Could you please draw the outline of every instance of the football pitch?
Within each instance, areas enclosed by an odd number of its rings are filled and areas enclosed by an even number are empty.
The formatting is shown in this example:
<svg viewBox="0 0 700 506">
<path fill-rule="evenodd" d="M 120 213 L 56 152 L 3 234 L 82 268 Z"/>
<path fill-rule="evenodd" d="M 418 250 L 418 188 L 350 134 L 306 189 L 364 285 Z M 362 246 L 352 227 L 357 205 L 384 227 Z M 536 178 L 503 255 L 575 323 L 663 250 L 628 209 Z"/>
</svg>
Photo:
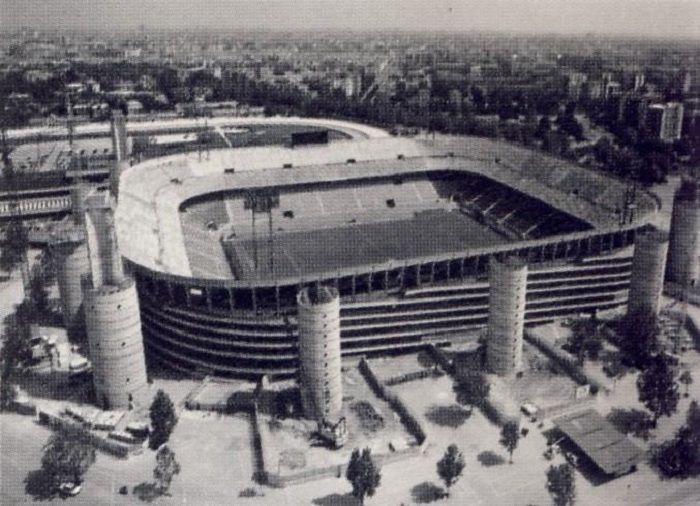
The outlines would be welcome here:
<svg viewBox="0 0 700 506">
<path fill-rule="evenodd" d="M 268 234 L 260 234 L 255 243 L 249 238 L 224 243 L 236 278 L 247 279 L 254 277 L 257 256 L 257 275 L 261 278 L 296 276 L 313 276 L 318 273 L 391 262 L 401 265 L 409 258 L 454 253 L 470 248 L 486 247 L 511 242 L 487 226 L 479 223 L 457 210 L 429 210 L 416 213 L 412 218 L 390 221 L 348 224 L 340 227 L 292 232 L 274 233 L 272 239 L 272 257 L 270 253 L 270 240 Z M 271 269 L 271 259 L 274 270 L 274 276 Z"/>
</svg>

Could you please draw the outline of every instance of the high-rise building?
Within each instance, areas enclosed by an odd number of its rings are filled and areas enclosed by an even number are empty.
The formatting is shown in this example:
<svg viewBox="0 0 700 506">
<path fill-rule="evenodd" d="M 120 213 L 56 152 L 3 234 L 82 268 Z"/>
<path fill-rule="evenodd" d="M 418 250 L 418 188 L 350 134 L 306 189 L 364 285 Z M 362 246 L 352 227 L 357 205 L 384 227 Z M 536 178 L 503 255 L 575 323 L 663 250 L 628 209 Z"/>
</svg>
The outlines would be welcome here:
<svg viewBox="0 0 700 506">
<path fill-rule="evenodd" d="M 663 141 L 668 142 L 672 142 L 681 138 L 683 119 L 683 103 L 670 102 L 663 104 L 654 104 L 648 107 L 646 117 L 646 125 L 653 135 Z"/>
</svg>

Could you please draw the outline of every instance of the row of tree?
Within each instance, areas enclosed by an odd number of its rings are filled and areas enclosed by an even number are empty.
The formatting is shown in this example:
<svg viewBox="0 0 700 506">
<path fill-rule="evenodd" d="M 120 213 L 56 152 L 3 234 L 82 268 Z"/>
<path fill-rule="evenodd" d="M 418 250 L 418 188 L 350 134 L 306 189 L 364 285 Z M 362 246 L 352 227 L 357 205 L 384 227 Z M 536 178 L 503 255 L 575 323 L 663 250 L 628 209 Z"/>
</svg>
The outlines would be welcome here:
<svg viewBox="0 0 700 506">
<path fill-rule="evenodd" d="M 352 486 L 352 495 L 359 500 L 360 504 L 364 504 L 365 497 L 373 497 L 381 481 L 381 474 L 380 469 L 372 457 L 370 449 L 361 450 L 355 449 L 352 453 L 346 472 L 346 477 Z M 569 506 L 574 504 L 576 496 L 574 468 L 566 463 L 556 466 L 550 466 L 546 474 L 546 489 L 550 494 L 556 506 Z M 444 497 L 449 497 L 451 488 L 459 479 L 462 475 L 466 466 L 464 456 L 457 445 L 453 444 L 448 447 L 436 466 L 438 475 L 445 485 Z M 503 427 L 501 443 L 506 446 L 511 454 L 517 443 L 517 436 L 513 436 L 513 425 L 517 435 L 517 424 Z"/>
</svg>

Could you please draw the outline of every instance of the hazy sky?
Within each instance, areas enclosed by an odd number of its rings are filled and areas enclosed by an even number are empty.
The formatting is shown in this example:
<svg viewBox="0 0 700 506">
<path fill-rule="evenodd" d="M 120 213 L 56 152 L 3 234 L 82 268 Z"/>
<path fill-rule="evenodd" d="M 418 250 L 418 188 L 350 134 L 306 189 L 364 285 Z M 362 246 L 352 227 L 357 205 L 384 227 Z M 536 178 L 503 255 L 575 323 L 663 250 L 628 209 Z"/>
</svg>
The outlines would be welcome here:
<svg viewBox="0 0 700 506">
<path fill-rule="evenodd" d="M 692 37 L 700 39 L 700 0 L 373 0 L 92 0 L 0 0 L 0 25 L 6 27 L 30 26 L 40 28 L 135 28 L 143 25 L 147 28 L 189 28 L 312 29 L 344 29 L 363 30 L 398 29 L 402 30 L 497 31 L 511 31 L 537 33 L 581 33 L 592 32 L 607 34 Z"/>
</svg>

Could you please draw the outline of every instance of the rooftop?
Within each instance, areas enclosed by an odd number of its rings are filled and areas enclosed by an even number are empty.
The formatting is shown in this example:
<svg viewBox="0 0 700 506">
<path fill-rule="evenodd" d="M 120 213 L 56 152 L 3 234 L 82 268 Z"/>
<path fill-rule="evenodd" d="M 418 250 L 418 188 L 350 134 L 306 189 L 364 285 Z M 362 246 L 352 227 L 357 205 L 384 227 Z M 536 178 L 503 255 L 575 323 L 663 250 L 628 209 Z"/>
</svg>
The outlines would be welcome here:
<svg viewBox="0 0 700 506">
<path fill-rule="evenodd" d="M 562 416 L 553 420 L 554 424 L 563 432 L 604 472 L 610 475 L 626 473 L 643 458 L 643 451 L 624 435 L 617 431 L 609 422 L 593 409 L 589 409 L 584 411 Z"/>
</svg>

